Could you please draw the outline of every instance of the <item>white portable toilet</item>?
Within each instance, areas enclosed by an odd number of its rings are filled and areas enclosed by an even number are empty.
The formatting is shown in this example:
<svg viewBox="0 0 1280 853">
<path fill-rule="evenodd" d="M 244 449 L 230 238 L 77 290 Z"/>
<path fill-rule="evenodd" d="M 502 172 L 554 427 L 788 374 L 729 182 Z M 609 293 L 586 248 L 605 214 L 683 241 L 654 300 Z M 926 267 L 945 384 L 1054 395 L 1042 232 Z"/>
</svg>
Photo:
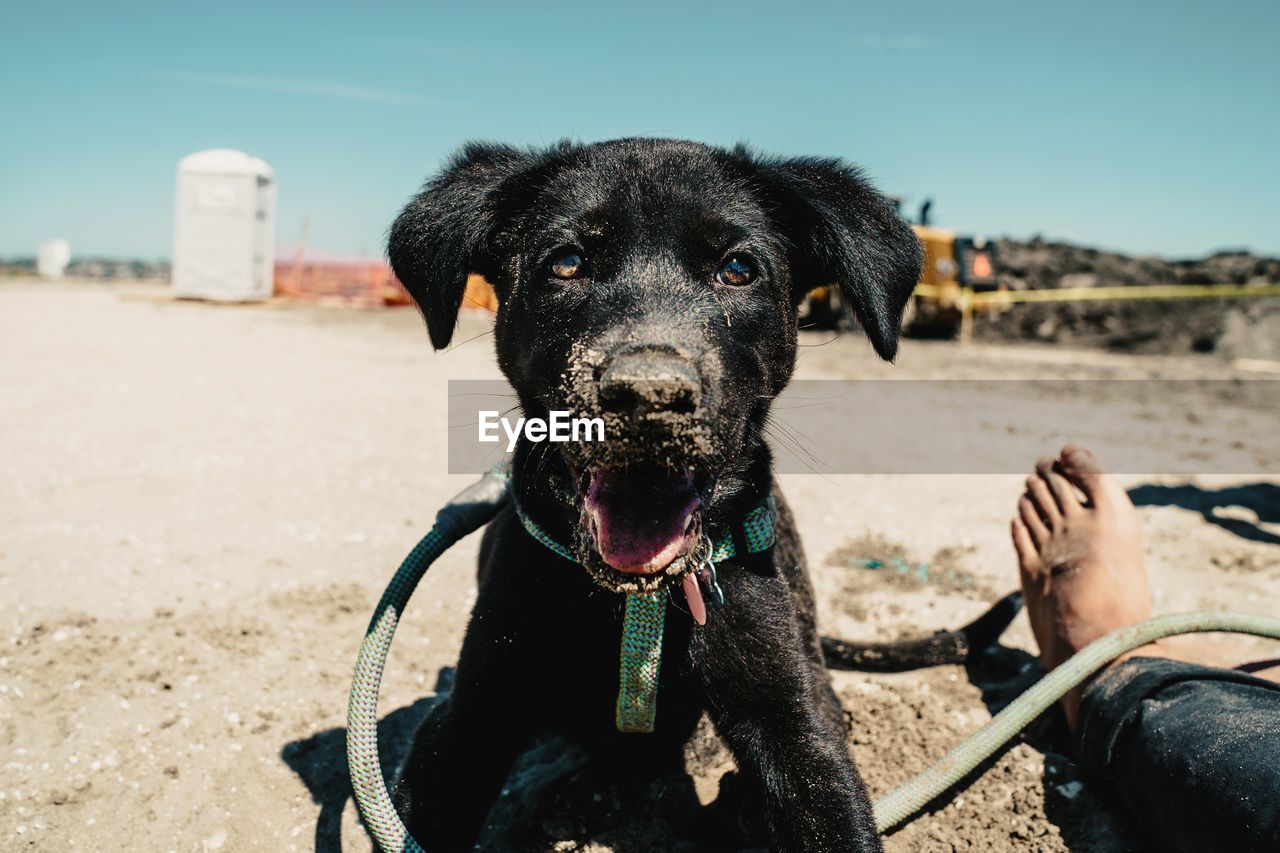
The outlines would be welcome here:
<svg viewBox="0 0 1280 853">
<path fill-rule="evenodd" d="M 249 301 L 269 298 L 273 291 L 274 257 L 275 182 L 273 170 L 264 161 L 243 152 L 229 149 L 212 149 L 189 155 L 178 162 L 172 280 L 176 296 L 226 301 Z"/>
<path fill-rule="evenodd" d="M 37 272 L 40 277 L 59 278 L 63 277 L 70 261 L 70 251 L 69 240 L 57 238 L 44 241 L 39 244 L 37 259 Z"/>
</svg>

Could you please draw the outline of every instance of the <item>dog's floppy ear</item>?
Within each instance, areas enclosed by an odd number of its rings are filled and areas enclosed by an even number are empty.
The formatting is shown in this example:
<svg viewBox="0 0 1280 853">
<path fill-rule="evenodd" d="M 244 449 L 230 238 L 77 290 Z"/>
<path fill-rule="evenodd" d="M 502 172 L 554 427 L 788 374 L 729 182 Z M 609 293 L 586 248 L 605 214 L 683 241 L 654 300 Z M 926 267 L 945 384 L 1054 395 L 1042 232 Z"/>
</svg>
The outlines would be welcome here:
<svg viewBox="0 0 1280 853">
<path fill-rule="evenodd" d="M 765 161 L 760 165 L 791 250 L 790 264 L 797 302 L 812 288 L 837 283 L 847 303 L 851 307 L 879 356 L 890 361 L 896 355 L 903 311 L 920 276 L 923 256 L 921 245 L 912 229 L 899 217 L 892 204 L 869 184 L 859 170 L 836 159 L 802 158 Z"/>
<path fill-rule="evenodd" d="M 438 176 L 429 181 L 398 217 L 390 229 L 387 252 L 393 270 L 417 304 L 425 320 L 433 347 L 440 349 L 447 346 L 452 337 L 469 272 L 479 272 L 492 282 L 492 261 L 489 244 L 498 219 L 498 195 L 503 182 L 527 166 L 531 155 L 509 146 L 473 142 L 460 150 Z"/>
</svg>

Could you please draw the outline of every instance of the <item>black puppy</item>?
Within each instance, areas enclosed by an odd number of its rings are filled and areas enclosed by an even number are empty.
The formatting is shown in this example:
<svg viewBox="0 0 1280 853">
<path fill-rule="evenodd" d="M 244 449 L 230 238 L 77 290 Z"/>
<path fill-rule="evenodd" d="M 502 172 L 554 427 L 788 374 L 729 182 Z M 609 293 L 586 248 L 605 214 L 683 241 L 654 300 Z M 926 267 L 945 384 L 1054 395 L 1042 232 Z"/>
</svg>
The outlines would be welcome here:
<svg viewBox="0 0 1280 853">
<path fill-rule="evenodd" d="M 545 417 L 554 409 L 604 419 L 606 441 L 574 444 L 520 443 L 513 456 L 511 505 L 490 524 L 482 543 L 479 593 L 458 661 L 453 689 L 421 725 L 393 795 L 414 837 L 429 850 L 469 849 L 516 756 L 540 733 L 559 729 L 583 740 L 594 758 L 630 777 L 678 769 L 684 745 L 704 710 L 733 753 L 775 850 L 879 850 L 867 794 L 846 748 L 843 713 L 826 673 L 805 563 L 789 512 L 772 480 L 764 431 L 772 400 L 790 380 L 796 361 L 798 305 L 812 287 L 837 282 L 879 357 L 894 358 L 903 309 L 921 272 L 921 247 L 909 227 L 855 169 L 833 159 L 775 159 L 683 141 L 629 139 L 591 145 L 565 143 L 540 151 L 471 144 L 403 210 L 389 236 L 391 265 L 420 306 L 436 349 L 451 339 L 469 270 L 493 283 L 500 299 L 495 336 L 498 359 L 527 417 Z M 615 719 L 624 593 L 669 590 L 655 720 L 651 734 L 621 733 Z M 742 521 L 758 507 L 774 508 L 775 544 L 759 553 L 744 545 Z M 737 556 L 715 566 L 724 606 L 695 621 L 717 590 L 706 570 L 709 542 L 737 541 Z M 531 528 L 570 552 L 571 560 L 532 536 Z"/>
</svg>

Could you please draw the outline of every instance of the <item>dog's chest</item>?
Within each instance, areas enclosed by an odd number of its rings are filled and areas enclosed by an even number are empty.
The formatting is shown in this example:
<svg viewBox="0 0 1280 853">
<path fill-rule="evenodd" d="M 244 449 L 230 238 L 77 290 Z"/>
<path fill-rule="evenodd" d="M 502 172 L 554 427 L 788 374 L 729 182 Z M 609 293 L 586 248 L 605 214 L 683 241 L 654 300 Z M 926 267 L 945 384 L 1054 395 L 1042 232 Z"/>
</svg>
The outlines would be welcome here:
<svg viewBox="0 0 1280 853">
<path fill-rule="evenodd" d="M 581 735 L 613 738 L 619 734 L 619 693 L 625 693 L 628 674 L 625 631 L 626 605 L 622 595 L 596 594 L 579 608 L 576 618 L 559 620 L 547 639 L 551 667 L 546 684 L 550 727 Z M 670 728 L 684 729 L 691 715 L 696 718 L 703 704 L 688 662 L 691 618 L 665 598 L 657 672 L 653 732 L 659 735 Z M 623 737 L 641 739 L 649 735 L 643 732 L 625 732 Z"/>
</svg>

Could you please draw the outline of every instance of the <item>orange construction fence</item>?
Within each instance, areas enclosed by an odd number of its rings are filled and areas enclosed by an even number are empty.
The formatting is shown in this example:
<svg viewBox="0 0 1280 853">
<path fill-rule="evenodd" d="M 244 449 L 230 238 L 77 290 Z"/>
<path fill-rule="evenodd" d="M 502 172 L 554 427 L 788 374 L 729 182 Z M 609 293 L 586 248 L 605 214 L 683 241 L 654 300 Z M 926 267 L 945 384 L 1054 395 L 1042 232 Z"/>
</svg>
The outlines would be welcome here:
<svg viewBox="0 0 1280 853">
<path fill-rule="evenodd" d="M 312 259 L 277 260 L 274 271 L 275 294 L 286 298 L 365 307 L 412 305 L 412 299 L 386 262 L 380 261 L 321 258 Z M 497 298 L 492 288 L 481 276 L 473 274 L 468 277 L 462 307 L 496 312 L 498 305 Z"/>
</svg>

